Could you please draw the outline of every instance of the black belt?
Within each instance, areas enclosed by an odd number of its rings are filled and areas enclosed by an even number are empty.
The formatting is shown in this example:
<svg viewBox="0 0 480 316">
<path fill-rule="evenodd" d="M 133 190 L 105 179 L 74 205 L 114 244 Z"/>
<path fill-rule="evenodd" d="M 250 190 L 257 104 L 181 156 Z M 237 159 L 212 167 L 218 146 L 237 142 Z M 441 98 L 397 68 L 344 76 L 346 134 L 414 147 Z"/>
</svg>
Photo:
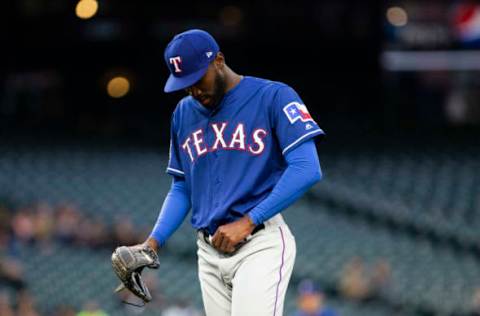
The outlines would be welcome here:
<svg viewBox="0 0 480 316">
<path fill-rule="evenodd" d="M 204 241 L 209 244 L 210 244 L 210 242 L 209 237 L 211 236 L 207 229 L 199 229 L 198 231 L 200 232 L 203 237 Z M 259 231 L 265 228 L 265 226 L 262 222 L 261 224 L 257 225 L 254 229 L 251 234 L 252 236 L 258 232 Z"/>
</svg>

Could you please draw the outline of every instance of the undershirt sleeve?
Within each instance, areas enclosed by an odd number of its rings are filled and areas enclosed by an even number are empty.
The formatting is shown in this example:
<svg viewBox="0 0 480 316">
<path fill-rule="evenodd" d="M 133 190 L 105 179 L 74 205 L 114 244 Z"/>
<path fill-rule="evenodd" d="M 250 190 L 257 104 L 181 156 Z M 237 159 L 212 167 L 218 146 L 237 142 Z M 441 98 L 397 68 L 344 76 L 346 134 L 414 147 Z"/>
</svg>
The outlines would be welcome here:
<svg viewBox="0 0 480 316">
<path fill-rule="evenodd" d="M 150 235 L 151 238 L 155 239 L 160 246 L 163 246 L 170 237 L 179 227 L 188 213 L 191 207 L 188 190 L 185 182 L 183 178 L 177 177 L 175 175 L 170 189 L 165 199 L 161 210 L 159 214 L 155 225 Z"/>
<path fill-rule="evenodd" d="M 288 165 L 281 177 L 269 195 L 248 213 L 254 224 L 258 225 L 269 219 L 298 200 L 307 190 L 322 178 L 322 173 L 314 140 L 311 139 L 300 144 L 285 155 L 286 160 Z"/>
</svg>

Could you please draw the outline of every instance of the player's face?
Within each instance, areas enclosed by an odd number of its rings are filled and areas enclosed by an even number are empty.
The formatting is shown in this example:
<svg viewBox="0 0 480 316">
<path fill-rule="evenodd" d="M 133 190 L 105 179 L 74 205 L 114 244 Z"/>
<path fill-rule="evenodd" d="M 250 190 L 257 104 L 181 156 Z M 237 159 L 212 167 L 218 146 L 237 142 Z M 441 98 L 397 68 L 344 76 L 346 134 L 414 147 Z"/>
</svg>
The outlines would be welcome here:
<svg viewBox="0 0 480 316">
<path fill-rule="evenodd" d="M 323 298 L 321 295 L 315 294 L 303 294 L 299 299 L 298 304 L 301 310 L 309 314 L 313 314 L 317 312 L 322 308 L 323 302 Z"/>
<path fill-rule="evenodd" d="M 204 106 L 208 108 L 214 108 L 219 104 L 223 97 L 225 93 L 225 86 L 226 88 L 225 79 L 223 73 L 221 70 L 223 68 L 215 61 L 209 65 L 206 73 L 197 83 L 190 87 L 186 89 L 186 92 L 191 95 Z"/>
</svg>

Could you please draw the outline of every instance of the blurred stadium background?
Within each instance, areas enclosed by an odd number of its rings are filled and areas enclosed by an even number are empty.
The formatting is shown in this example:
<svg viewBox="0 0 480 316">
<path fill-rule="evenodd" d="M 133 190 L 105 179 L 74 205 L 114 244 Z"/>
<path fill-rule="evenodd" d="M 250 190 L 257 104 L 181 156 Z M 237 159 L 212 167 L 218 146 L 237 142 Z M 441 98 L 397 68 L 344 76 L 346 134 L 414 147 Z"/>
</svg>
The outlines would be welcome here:
<svg viewBox="0 0 480 316">
<path fill-rule="evenodd" d="M 134 309 L 122 304 L 112 292 L 117 282 L 110 266 L 110 254 L 116 245 L 141 242 L 151 230 L 171 180 L 165 173 L 170 116 L 181 94 L 165 95 L 162 88 L 168 74 L 163 59 L 163 48 L 175 33 L 194 27 L 207 29 L 217 38 L 230 66 L 239 73 L 286 82 L 299 92 L 313 116 L 327 133 L 327 139 L 317 144 L 325 177 L 304 198 L 284 213 L 297 239 L 298 255 L 284 312 L 289 316 L 297 309 L 297 286 L 305 278 L 313 280 L 324 292 L 327 304 L 343 316 L 380 315 L 480 315 L 480 3 L 476 1 L 253 1 L 99 1 L 18 0 L 3 4 L 0 80 L 0 316 L 75 315 L 162 315 L 167 316 L 202 315 L 201 295 L 197 279 L 195 234 L 187 221 L 161 252 L 161 269 L 147 276 L 155 298 L 145 309 Z"/>
</svg>

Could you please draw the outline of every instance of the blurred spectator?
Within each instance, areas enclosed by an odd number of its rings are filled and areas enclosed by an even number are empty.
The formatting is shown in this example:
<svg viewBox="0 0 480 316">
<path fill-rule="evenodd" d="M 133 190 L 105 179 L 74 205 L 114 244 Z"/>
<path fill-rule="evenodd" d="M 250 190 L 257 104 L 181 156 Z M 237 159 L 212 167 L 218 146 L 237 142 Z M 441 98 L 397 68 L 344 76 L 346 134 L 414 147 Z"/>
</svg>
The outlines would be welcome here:
<svg viewBox="0 0 480 316">
<path fill-rule="evenodd" d="M 33 206 L 13 210 L 12 217 L 9 210 L 4 207 L 0 206 L 0 219 L 5 220 L 0 223 L 0 255 L 13 252 L 23 245 L 38 245 L 43 253 L 53 251 L 53 243 L 58 242 L 68 245 L 96 248 L 136 244 L 145 239 L 149 232 L 150 228 L 142 229 L 135 226 L 129 217 L 119 216 L 111 226 L 107 226 L 105 222 L 98 216 L 88 216 L 86 212 L 78 210 L 74 205 L 66 203 L 59 205 L 56 209 L 47 203 L 41 202 Z"/>
<path fill-rule="evenodd" d="M 340 292 L 343 296 L 352 300 L 361 301 L 366 301 L 374 299 L 380 299 L 384 297 L 391 281 L 391 268 L 389 262 L 383 258 L 378 259 L 372 268 L 371 273 L 368 273 L 368 270 L 363 261 L 360 257 L 353 257 L 345 266 L 343 270 L 339 285 Z"/>
<path fill-rule="evenodd" d="M 343 270 L 339 285 L 339 290 L 342 295 L 343 296 L 352 300 L 364 300 L 369 298 L 370 292 L 370 284 L 369 280 L 364 264 L 363 260 L 359 257 L 353 257 L 345 266 Z"/>
<path fill-rule="evenodd" d="M 26 316 L 39 316 L 39 314 L 36 310 L 32 296 L 25 290 L 22 291 L 17 294 L 17 315 Z"/>
<path fill-rule="evenodd" d="M 90 241 L 90 245 L 93 247 L 102 247 L 107 245 L 110 238 L 107 227 L 106 226 L 103 221 L 99 218 L 93 218 L 91 222 L 91 226 L 89 232 L 91 237 Z"/>
<path fill-rule="evenodd" d="M 194 307 L 188 304 L 188 302 L 184 301 L 179 301 L 175 304 L 170 306 L 163 311 L 162 316 L 200 316 L 202 315 L 200 311 L 199 311 Z"/>
<path fill-rule="evenodd" d="M 75 232 L 77 231 L 80 220 L 80 215 L 76 209 L 71 205 L 63 205 L 58 208 L 56 213 L 57 221 L 55 231 L 56 229 L 56 236 L 60 241 L 68 244 L 74 242 Z"/>
<path fill-rule="evenodd" d="M 21 262 L 13 258 L 8 257 L 0 255 L 0 283 L 5 283 L 10 286 L 17 290 L 23 289 L 25 287 L 25 283 L 23 277 L 23 271 Z"/>
<path fill-rule="evenodd" d="M 337 314 L 334 310 L 330 308 L 325 305 L 325 296 L 323 292 L 318 288 L 312 280 L 306 279 L 301 282 L 298 287 L 298 297 L 297 302 L 298 310 L 291 316 L 336 316 Z"/>
<path fill-rule="evenodd" d="M 78 225 L 75 234 L 75 240 L 79 245 L 92 247 L 96 248 L 104 246 L 108 243 L 108 231 L 103 222 L 98 218 L 90 218 L 84 217 Z"/>
<path fill-rule="evenodd" d="M 14 313 L 10 303 L 10 299 L 7 293 L 3 292 L 0 292 L 0 315 L 5 316 L 14 316 Z"/>
<path fill-rule="evenodd" d="M 480 316 L 480 287 L 479 287 L 474 290 L 474 291 L 471 302 L 471 311 L 469 315 L 470 316 Z"/>
<path fill-rule="evenodd" d="M 10 219 L 11 215 L 9 209 L 5 206 L 1 204 L 0 205 L 0 231 L 5 230 L 10 228 Z"/>
<path fill-rule="evenodd" d="M 6 230 L 0 229 L 0 282 L 12 287 L 18 290 L 24 288 L 25 283 L 24 285 L 22 266 L 21 262 L 20 262 L 11 255 L 9 247 L 10 242 L 10 238 Z"/>
<path fill-rule="evenodd" d="M 88 302 L 87 302 L 84 307 L 83 310 L 78 313 L 77 316 L 108 316 L 108 314 L 101 309 L 96 302 L 92 301 Z"/>
<path fill-rule="evenodd" d="M 51 251 L 51 245 L 53 237 L 55 226 L 55 220 L 53 214 L 53 209 L 46 203 L 39 203 L 36 207 L 36 213 L 33 219 L 34 229 L 34 234 L 35 240 L 42 249 L 44 251 Z"/>
<path fill-rule="evenodd" d="M 12 228 L 13 233 L 17 241 L 23 244 L 28 244 L 34 241 L 34 226 L 32 213 L 30 209 L 26 208 L 22 208 L 17 211 L 13 217 L 11 222 Z"/>
<path fill-rule="evenodd" d="M 8 229 L 0 228 L 0 256 L 9 254 L 9 249 L 10 237 L 7 230 Z"/>
<path fill-rule="evenodd" d="M 386 259 L 382 258 L 377 261 L 374 266 L 373 271 L 370 282 L 370 294 L 369 294 L 371 298 L 381 298 L 385 297 L 387 291 L 391 281 L 391 268 L 389 263 Z"/>
<path fill-rule="evenodd" d="M 56 310 L 54 316 L 75 316 L 76 314 L 75 309 L 74 311 L 73 307 L 66 305 L 61 305 L 63 306 L 59 306 Z"/>
<path fill-rule="evenodd" d="M 140 242 L 138 236 L 137 232 L 135 231 L 134 226 L 131 220 L 125 216 L 117 217 L 115 222 L 114 231 L 114 238 L 118 245 L 132 245 L 136 244 Z"/>
<path fill-rule="evenodd" d="M 2 225 L 0 225 L 0 258 L 7 256 L 10 257 L 15 257 L 17 253 L 16 252 L 16 246 L 14 241 L 14 237 L 12 233 L 11 224 L 11 218 L 7 218 L 6 227 Z"/>
</svg>

